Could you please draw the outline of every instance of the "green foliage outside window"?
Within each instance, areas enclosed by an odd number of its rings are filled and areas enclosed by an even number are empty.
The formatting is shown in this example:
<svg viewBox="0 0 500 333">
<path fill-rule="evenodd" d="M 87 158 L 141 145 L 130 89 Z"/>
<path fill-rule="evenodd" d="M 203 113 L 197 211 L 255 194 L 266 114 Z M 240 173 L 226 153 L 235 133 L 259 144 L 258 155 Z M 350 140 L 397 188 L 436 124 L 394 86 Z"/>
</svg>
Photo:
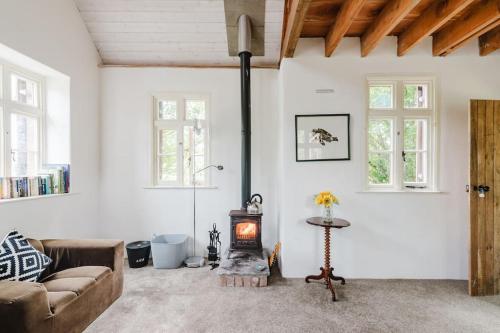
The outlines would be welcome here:
<svg viewBox="0 0 500 333">
<path fill-rule="evenodd" d="M 369 155 L 369 182 L 372 184 L 390 184 L 390 153 L 374 153 Z"/>
<path fill-rule="evenodd" d="M 416 152 L 407 152 L 407 150 L 414 150 L 418 147 L 416 146 L 417 138 L 417 120 L 406 120 L 404 123 L 404 151 L 405 149 L 404 158 L 404 182 L 416 182 Z"/>
<path fill-rule="evenodd" d="M 391 173 L 391 163 L 390 152 L 392 149 L 392 121 L 388 119 L 374 119 L 369 121 L 368 140 L 369 151 L 374 152 L 369 154 L 369 159 L 368 163 L 369 165 L 368 176 L 370 184 L 389 184 L 391 181 L 390 177 Z"/>
<path fill-rule="evenodd" d="M 168 101 L 163 100 L 159 101 L 159 119 L 165 120 L 176 119 L 177 105 L 176 101 Z"/>
<path fill-rule="evenodd" d="M 369 104 L 370 108 L 375 109 L 387 109 L 392 108 L 393 91 L 392 86 L 388 85 L 385 86 L 382 85 L 378 86 L 370 86 L 369 91 Z"/>
<path fill-rule="evenodd" d="M 205 103 L 204 101 L 194 100 L 187 100 L 186 103 L 186 119 L 190 120 L 193 119 L 205 119 Z"/>
<path fill-rule="evenodd" d="M 407 108 L 412 108 L 417 107 L 418 103 L 417 96 L 417 86 L 415 85 L 405 85 L 404 90 L 404 107 Z"/>
</svg>

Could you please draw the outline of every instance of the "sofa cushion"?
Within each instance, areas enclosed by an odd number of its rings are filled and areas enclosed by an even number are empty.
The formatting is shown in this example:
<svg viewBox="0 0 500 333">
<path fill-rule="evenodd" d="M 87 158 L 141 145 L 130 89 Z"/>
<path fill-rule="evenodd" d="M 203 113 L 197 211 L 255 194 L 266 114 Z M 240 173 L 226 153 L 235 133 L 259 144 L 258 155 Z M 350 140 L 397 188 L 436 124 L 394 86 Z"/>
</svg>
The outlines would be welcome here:
<svg viewBox="0 0 500 333">
<path fill-rule="evenodd" d="M 47 292 L 50 308 L 52 313 L 54 313 L 54 314 L 59 311 L 66 305 L 72 301 L 73 299 L 77 298 L 77 294 L 73 292 L 69 291 L 61 291 L 57 292 Z"/>
<path fill-rule="evenodd" d="M 109 267 L 99 266 L 80 266 L 82 267 L 77 267 L 64 270 L 55 273 L 46 278 L 45 281 L 56 279 L 69 278 L 92 278 L 97 281 L 104 277 L 106 275 L 112 272 Z"/>
<path fill-rule="evenodd" d="M 52 261 L 49 257 L 34 248 L 25 237 L 16 231 L 12 231 L 6 236 L 0 244 L 0 280 L 23 281 L 36 282 L 44 270 L 49 266 Z"/>
<path fill-rule="evenodd" d="M 45 253 L 43 246 L 43 245 L 40 240 L 35 239 L 27 238 L 28 242 L 37 250 L 42 253 Z"/>
<path fill-rule="evenodd" d="M 43 282 L 48 292 L 72 291 L 78 295 L 80 295 L 88 289 L 95 283 L 95 279 L 86 277 L 77 277 L 73 278 L 65 278 L 53 279 Z"/>
</svg>

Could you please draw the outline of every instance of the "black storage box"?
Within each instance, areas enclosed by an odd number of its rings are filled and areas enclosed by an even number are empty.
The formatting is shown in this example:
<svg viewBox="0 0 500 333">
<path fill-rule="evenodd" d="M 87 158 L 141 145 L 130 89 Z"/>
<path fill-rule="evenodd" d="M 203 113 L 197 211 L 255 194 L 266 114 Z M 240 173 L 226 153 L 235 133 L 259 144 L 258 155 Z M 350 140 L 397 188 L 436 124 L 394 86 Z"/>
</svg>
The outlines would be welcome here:
<svg viewBox="0 0 500 333">
<path fill-rule="evenodd" d="M 130 268 L 138 268 L 142 267 L 147 266 L 149 260 L 151 249 L 150 241 L 135 241 L 137 242 L 128 243 L 126 246 L 127 253 L 129 265 Z"/>
</svg>

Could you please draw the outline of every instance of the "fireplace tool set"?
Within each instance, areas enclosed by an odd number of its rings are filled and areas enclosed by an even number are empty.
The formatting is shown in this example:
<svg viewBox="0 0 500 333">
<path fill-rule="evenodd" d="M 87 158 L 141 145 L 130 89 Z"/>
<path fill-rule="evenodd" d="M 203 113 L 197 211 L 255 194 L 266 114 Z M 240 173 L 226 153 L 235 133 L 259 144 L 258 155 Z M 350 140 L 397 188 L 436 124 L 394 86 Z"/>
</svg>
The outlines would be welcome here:
<svg viewBox="0 0 500 333">
<path fill-rule="evenodd" d="M 213 224 L 213 229 L 209 230 L 209 234 L 210 242 L 208 247 L 207 245 L 208 253 L 208 261 L 211 262 L 211 270 L 212 270 L 219 266 L 220 255 L 221 249 L 220 233 L 216 228 L 216 223 Z"/>
</svg>

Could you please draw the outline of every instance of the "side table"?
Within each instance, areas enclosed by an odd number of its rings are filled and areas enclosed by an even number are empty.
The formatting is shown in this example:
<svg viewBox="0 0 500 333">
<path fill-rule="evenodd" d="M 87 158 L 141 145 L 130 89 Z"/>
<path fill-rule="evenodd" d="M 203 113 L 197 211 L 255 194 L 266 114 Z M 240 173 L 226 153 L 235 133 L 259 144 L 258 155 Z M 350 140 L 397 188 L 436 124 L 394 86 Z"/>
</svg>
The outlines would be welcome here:
<svg viewBox="0 0 500 333">
<path fill-rule="evenodd" d="M 318 275 L 310 275 L 305 278 L 305 282 L 309 284 L 309 280 L 320 280 L 324 279 L 325 283 L 327 287 L 331 291 L 332 295 L 332 301 L 336 301 L 336 293 L 331 281 L 340 281 L 343 286 L 345 283 L 345 279 L 342 277 L 333 275 L 333 269 L 330 265 L 330 229 L 334 228 L 338 229 L 351 226 L 350 222 L 342 219 L 334 218 L 332 222 L 325 222 L 322 217 L 311 217 L 306 220 L 307 223 L 315 226 L 319 226 L 324 228 L 325 238 L 324 261 L 324 267 L 320 267 L 321 273 Z"/>
</svg>

